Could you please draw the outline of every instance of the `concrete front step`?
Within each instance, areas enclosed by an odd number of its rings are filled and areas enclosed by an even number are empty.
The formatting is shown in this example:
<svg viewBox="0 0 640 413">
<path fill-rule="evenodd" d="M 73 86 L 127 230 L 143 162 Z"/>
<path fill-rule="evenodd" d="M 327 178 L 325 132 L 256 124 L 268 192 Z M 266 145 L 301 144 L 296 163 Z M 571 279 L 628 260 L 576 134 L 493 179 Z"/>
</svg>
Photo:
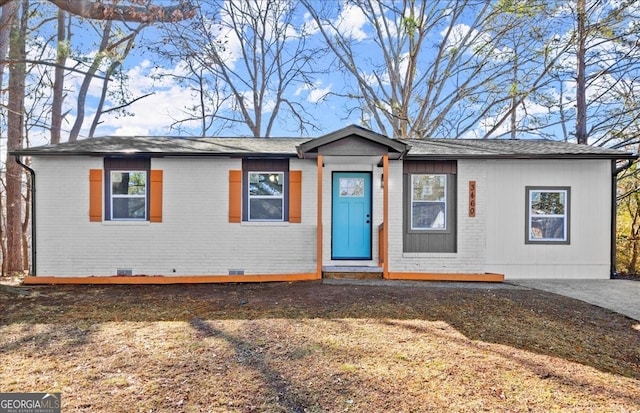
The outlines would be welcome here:
<svg viewBox="0 0 640 413">
<path fill-rule="evenodd" d="M 346 279 L 369 280 L 383 279 L 383 272 L 381 267 L 359 266 L 325 266 L 323 269 L 323 278 L 328 279 Z"/>
</svg>

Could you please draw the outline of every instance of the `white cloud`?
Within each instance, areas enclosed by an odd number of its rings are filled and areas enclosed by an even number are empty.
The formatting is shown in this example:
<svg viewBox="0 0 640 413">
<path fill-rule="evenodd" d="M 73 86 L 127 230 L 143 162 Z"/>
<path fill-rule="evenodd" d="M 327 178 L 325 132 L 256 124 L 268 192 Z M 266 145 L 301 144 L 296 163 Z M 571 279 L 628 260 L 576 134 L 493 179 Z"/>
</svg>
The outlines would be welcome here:
<svg viewBox="0 0 640 413">
<path fill-rule="evenodd" d="M 352 38 L 352 39 L 360 41 L 365 40 L 367 36 L 363 29 L 367 22 L 367 18 L 363 11 L 358 7 L 356 5 L 344 2 L 341 12 L 334 23 L 337 31 L 343 36 Z"/>
<path fill-rule="evenodd" d="M 173 77 L 166 76 L 154 81 L 152 74 L 156 72 L 157 68 L 151 65 L 150 61 L 142 61 L 140 65 L 134 67 L 127 71 L 129 89 L 132 98 L 137 98 L 153 91 L 153 94 L 139 100 L 127 107 L 126 111 L 134 114 L 134 116 L 125 116 L 115 113 L 108 113 L 101 116 L 102 122 L 95 135 L 105 135 L 109 134 L 122 135 L 146 135 L 171 134 L 170 125 L 175 120 L 184 118 L 184 108 L 192 105 L 194 98 L 192 92 L 176 83 Z M 182 71 L 179 65 L 173 68 L 164 69 L 176 74 Z M 118 105 L 114 102 L 107 102 L 107 108 Z M 87 113 L 87 119 L 91 119 L 96 113 Z M 85 125 L 88 129 L 88 121 Z M 85 129 L 85 134 L 89 131 Z"/>
<path fill-rule="evenodd" d="M 324 99 L 331 90 L 332 85 L 331 84 L 324 88 L 318 88 L 311 90 L 307 99 L 309 102 L 313 103 L 317 103 Z"/>
<path fill-rule="evenodd" d="M 311 103 L 316 104 L 325 99 L 325 97 L 332 91 L 333 84 L 329 84 L 329 85 L 325 87 L 321 87 L 323 82 L 321 80 L 317 80 L 312 84 L 305 84 L 301 86 L 296 90 L 294 94 L 298 96 L 302 94 L 302 92 L 308 92 L 307 97 L 307 101 Z"/>
</svg>

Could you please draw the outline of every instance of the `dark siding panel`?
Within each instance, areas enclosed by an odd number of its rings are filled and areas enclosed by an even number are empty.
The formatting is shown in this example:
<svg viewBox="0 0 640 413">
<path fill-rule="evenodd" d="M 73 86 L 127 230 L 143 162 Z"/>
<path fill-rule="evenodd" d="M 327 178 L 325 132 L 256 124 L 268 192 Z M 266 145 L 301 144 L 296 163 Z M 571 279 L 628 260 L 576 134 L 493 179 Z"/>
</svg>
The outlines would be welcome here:
<svg viewBox="0 0 640 413">
<path fill-rule="evenodd" d="M 457 251 L 457 196 L 457 181 L 456 177 L 457 165 L 455 161 L 413 161 L 404 163 L 404 180 L 403 185 L 404 200 L 403 217 L 404 227 L 403 252 L 443 252 L 452 253 Z M 447 231 L 411 231 L 411 189 L 410 174 L 419 174 L 422 173 L 447 174 Z"/>
<path fill-rule="evenodd" d="M 457 173 L 457 161 L 405 161 L 403 165 L 404 173 L 422 173 L 455 174 Z"/>
<path fill-rule="evenodd" d="M 104 164 L 105 170 L 150 170 L 150 158 L 104 158 Z"/>
<path fill-rule="evenodd" d="M 288 159 L 242 159 L 242 167 L 243 171 L 251 171 L 256 172 L 267 171 L 271 172 L 288 171 L 289 169 L 289 163 Z"/>
</svg>

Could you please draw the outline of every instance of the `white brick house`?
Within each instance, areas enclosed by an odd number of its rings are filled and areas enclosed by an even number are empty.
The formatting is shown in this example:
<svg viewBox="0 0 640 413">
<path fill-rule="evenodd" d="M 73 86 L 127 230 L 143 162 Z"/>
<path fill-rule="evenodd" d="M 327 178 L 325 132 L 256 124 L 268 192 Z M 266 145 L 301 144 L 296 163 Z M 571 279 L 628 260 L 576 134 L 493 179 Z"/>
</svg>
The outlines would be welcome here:
<svg viewBox="0 0 640 413">
<path fill-rule="evenodd" d="M 110 283 L 263 281 L 320 279 L 326 271 L 377 271 L 389 279 L 497 280 L 523 278 L 609 278 L 612 264 L 615 162 L 636 157 L 631 153 L 552 141 L 506 140 L 395 140 L 353 125 L 319 138 L 204 138 L 118 137 L 98 138 L 14 151 L 16 158 L 30 157 L 34 189 L 32 274 L 25 282 L 101 282 Z"/>
</svg>

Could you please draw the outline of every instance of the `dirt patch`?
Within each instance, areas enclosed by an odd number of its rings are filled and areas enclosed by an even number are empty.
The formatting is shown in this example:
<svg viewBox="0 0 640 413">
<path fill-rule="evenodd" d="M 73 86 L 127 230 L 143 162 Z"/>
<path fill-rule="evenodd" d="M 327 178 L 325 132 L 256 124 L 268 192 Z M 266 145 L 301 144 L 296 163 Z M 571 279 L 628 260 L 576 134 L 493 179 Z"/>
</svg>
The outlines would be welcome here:
<svg viewBox="0 0 640 413">
<path fill-rule="evenodd" d="M 1 391 L 62 391 L 64 411 L 207 411 L 266 412 L 410 411 L 590 411 L 640 411 L 640 324 L 626 317 L 579 301 L 539 291 L 504 289 L 474 289 L 337 285 L 303 282 L 254 284 L 137 286 L 30 286 L 28 296 L 0 292 L 0 339 Z"/>
</svg>

